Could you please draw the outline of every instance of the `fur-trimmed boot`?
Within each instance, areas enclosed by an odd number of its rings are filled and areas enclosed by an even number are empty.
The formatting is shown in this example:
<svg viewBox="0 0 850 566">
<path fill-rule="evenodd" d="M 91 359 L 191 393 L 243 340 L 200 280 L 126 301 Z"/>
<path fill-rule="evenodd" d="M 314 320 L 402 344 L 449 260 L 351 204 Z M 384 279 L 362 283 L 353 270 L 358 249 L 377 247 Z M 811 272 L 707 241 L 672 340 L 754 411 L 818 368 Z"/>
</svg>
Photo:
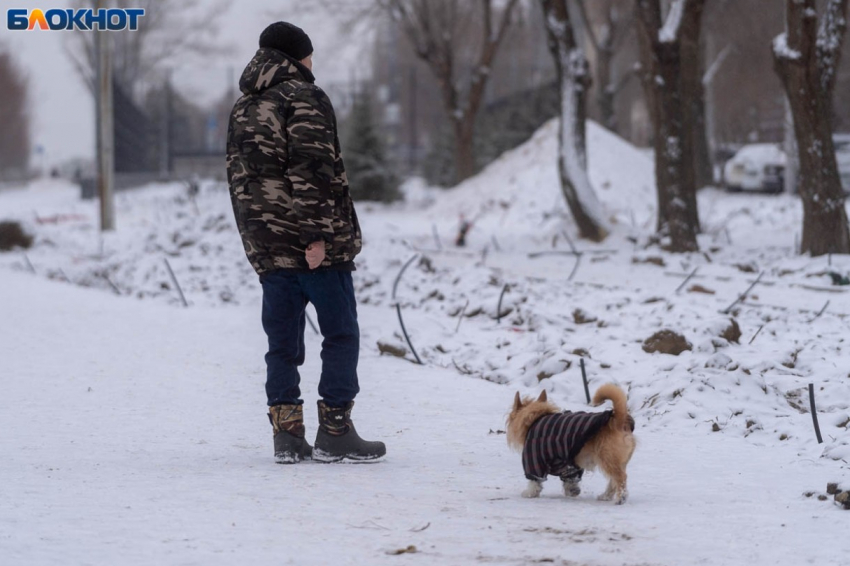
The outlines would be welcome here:
<svg viewBox="0 0 850 566">
<path fill-rule="evenodd" d="M 344 407 L 338 408 L 330 407 L 320 400 L 318 404 L 319 412 L 319 428 L 314 445 L 313 459 L 322 462 L 336 462 L 345 459 L 357 461 L 373 460 L 383 457 L 386 453 L 384 442 L 372 441 L 365 441 L 359 437 L 351 420 L 351 412 L 354 402 L 350 402 Z"/>
<path fill-rule="evenodd" d="M 290 464 L 299 462 L 303 459 L 312 459 L 312 449 L 305 439 L 305 428 L 303 422 L 303 410 L 302 405 L 276 405 L 269 408 L 268 416 L 274 431 L 274 454 L 276 462 L 282 464 Z"/>
</svg>

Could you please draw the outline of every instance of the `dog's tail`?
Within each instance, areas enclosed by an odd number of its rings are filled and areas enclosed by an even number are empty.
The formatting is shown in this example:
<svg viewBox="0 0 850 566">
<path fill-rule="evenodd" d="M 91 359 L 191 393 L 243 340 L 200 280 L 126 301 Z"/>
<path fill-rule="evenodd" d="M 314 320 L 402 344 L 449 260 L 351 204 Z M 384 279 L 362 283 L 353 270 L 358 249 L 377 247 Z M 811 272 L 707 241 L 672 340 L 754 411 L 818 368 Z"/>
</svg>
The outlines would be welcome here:
<svg viewBox="0 0 850 566">
<path fill-rule="evenodd" d="M 633 427 L 630 427 L 626 395 L 620 387 L 612 383 L 608 383 L 603 385 L 597 389 L 593 399 L 593 406 L 599 406 L 607 400 L 613 401 L 613 416 L 612 423 L 615 429 L 628 431 Z"/>
</svg>

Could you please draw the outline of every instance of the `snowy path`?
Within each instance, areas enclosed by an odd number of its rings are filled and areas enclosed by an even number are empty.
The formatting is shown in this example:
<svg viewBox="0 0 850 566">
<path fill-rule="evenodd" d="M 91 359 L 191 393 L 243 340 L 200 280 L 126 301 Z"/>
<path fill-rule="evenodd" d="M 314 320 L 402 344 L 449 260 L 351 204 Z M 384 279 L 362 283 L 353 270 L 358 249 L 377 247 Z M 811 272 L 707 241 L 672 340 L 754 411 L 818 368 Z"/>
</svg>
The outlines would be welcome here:
<svg viewBox="0 0 850 566">
<path fill-rule="evenodd" d="M 2 565 L 267 564 L 405 564 L 546 563 L 602 565 L 846 565 L 839 541 L 846 538 L 848 515 L 830 504 L 804 498 L 803 491 L 822 490 L 833 469 L 817 459 L 818 451 L 796 456 L 791 449 L 758 447 L 744 440 L 699 429 L 638 428 L 639 446 L 630 468 L 630 501 L 622 508 L 594 501 L 604 484 L 600 475 L 586 477 L 583 496 L 571 502 L 558 495 L 557 481 L 548 482 L 539 501 L 519 498 L 524 482 L 518 455 L 508 451 L 501 430 L 513 391 L 507 387 L 366 352 L 361 362 L 362 389 L 354 415 L 363 436 L 386 440 L 388 460 L 373 465 L 274 465 L 262 386 L 264 341 L 257 306 L 180 309 L 103 294 L 4 270 L 0 272 L 0 551 Z M 318 338 L 309 334 L 304 381 L 309 436 L 314 434 Z M 360 307 L 365 342 L 395 322 L 391 309 Z M 416 554 L 388 554 L 415 544 Z"/>
</svg>

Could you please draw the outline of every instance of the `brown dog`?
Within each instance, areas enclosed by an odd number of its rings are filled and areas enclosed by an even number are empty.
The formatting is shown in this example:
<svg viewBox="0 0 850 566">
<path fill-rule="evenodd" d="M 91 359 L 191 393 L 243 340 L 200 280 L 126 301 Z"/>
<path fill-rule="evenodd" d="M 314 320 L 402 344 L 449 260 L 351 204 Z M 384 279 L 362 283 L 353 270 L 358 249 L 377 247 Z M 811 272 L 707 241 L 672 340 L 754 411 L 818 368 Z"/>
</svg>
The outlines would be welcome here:
<svg viewBox="0 0 850 566">
<path fill-rule="evenodd" d="M 599 500 L 614 500 L 616 504 L 623 504 L 627 498 L 626 467 L 635 449 L 634 420 L 628 413 L 626 394 L 615 384 L 606 384 L 597 389 L 592 405 L 598 406 L 607 400 L 613 401 L 613 410 L 600 413 L 562 412 L 548 401 L 544 390 L 536 400 L 529 398 L 522 399 L 516 394 L 513 407 L 507 419 L 507 441 L 510 446 L 523 454 L 523 469 L 530 483 L 522 495 L 526 497 L 538 497 L 542 489 L 542 483 L 549 474 L 561 477 L 565 495 L 576 497 L 580 492 L 579 483 L 584 470 L 600 469 L 609 480 L 607 490 L 599 496 Z"/>
</svg>

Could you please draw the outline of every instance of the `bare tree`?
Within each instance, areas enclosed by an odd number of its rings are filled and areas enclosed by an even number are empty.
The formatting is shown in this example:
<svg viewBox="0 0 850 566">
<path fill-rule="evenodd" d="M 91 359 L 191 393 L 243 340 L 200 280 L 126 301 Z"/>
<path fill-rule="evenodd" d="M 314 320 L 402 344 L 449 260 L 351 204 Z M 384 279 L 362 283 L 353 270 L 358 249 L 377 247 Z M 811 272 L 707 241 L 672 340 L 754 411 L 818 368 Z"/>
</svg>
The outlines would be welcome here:
<svg viewBox="0 0 850 566">
<path fill-rule="evenodd" d="M 683 31 L 689 27 L 688 20 L 700 17 L 705 0 L 673 0 L 666 19 L 662 19 L 660 0 L 637 0 L 642 64 L 641 77 L 647 97 L 654 133 L 657 190 L 658 198 L 659 231 L 668 231 L 670 238 L 670 250 L 676 252 L 698 251 L 696 236 L 698 218 L 693 163 L 693 142 L 685 127 L 685 107 L 689 94 L 682 86 L 682 61 L 681 44 Z"/>
<path fill-rule="evenodd" d="M 786 0 L 786 31 L 774 39 L 773 48 L 775 68 L 783 84 L 790 104 L 798 150 L 800 174 L 799 192 L 803 203 L 803 224 L 801 250 L 815 256 L 830 253 L 850 253 L 850 235 L 832 136 L 832 100 L 846 26 L 848 0 L 828 0 L 819 27 L 816 0 Z"/>
<path fill-rule="evenodd" d="M 713 167 L 709 150 L 706 126 L 706 99 L 704 82 L 704 47 L 700 39 L 704 1 L 693 4 L 683 16 L 680 38 L 681 64 L 681 84 L 683 99 L 683 127 L 691 148 L 694 187 L 698 189 L 713 184 Z M 692 211 L 696 211 L 696 192 L 692 195 L 694 200 Z M 699 218 L 693 217 L 697 230 L 699 232 Z"/>
<path fill-rule="evenodd" d="M 153 78 L 153 74 L 178 58 L 191 53 L 215 53 L 222 49 L 212 40 L 216 30 L 216 21 L 226 4 L 223 0 L 217 0 L 211 5 L 203 4 L 198 0 L 129 0 L 118 3 L 114 0 L 75 0 L 74 7 L 83 8 L 106 7 L 119 4 L 123 8 L 142 8 L 146 11 L 137 31 L 110 32 L 114 81 L 129 95 L 139 99 L 147 82 Z M 90 90 L 94 92 L 96 62 L 93 33 L 84 31 L 69 34 L 66 49 L 76 69 Z"/>
<path fill-rule="evenodd" d="M 30 152 L 30 117 L 27 105 L 27 81 L 24 73 L 14 62 L 10 53 L 3 51 L 0 55 L 0 125 L 0 176 L 10 173 L 17 177 L 25 174 L 28 167 Z"/>
<path fill-rule="evenodd" d="M 633 28 L 635 16 L 633 9 L 626 9 L 623 0 L 594 0 L 588 10 L 588 0 L 576 0 L 578 8 L 587 37 L 587 42 L 593 51 L 595 61 L 593 82 L 601 123 L 611 131 L 617 132 L 617 119 L 615 107 L 615 99 L 617 95 L 634 75 L 631 69 L 624 73 L 616 74 L 613 63 L 615 56 L 626 43 L 625 39 L 629 36 Z"/>
<path fill-rule="evenodd" d="M 562 191 L 578 226 L 581 236 L 594 241 L 601 241 L 607 236 L 608 232 L 602 213 L 602 209 L 590 182 L 586 169 L 585 134 L 587 91 L 590 81 L 587 61 L 582 50 L 578 47 L 570 18 L 566 0 L 542 0 L 543 13 L 551 52 L 556 66 L 561 101 L 559 137 L 559 172 Z"/>
<path fill-rule="evenodd" d="M 418 57 L 426 62 L 439 83 L 443 105 L 451 122 L 456 148 L 455 161 L 457 180 L 463 180 L 473 174 L 475 165 L 473 142 L 475 121 L 482 103 L 491 68 L 519 0 L 506 0 L 500 14 L 495 0 L 480 0 L 473 2 L 466 0 L 376 0 L 379 4 L 401 28 L 413 46 Z M 474 50 L 472 67 L 466 73 L 459 55 L 470 46 Z"/>
</svg>

